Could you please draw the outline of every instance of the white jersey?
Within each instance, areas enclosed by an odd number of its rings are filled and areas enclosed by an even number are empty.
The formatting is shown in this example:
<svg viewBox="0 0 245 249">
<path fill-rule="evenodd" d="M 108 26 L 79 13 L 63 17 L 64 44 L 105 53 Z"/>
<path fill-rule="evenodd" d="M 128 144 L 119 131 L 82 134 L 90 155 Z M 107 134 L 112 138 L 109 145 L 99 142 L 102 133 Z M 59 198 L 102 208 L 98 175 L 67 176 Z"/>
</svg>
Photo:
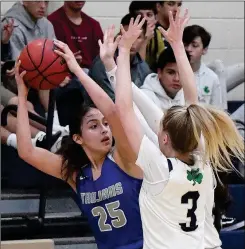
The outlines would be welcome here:
<svg viewBox="0 0 245 249">
<path fill-rule="evenodd" d="M 169 165 L 167 159 L 155 145 L 145 136 L 142 140 L 138 158 L 136 164 L 141 167 L 144 172 L 144 178 L 140 194 L 140 207 L 143 227 L 144 241 L 144 249 L 184 249 L 182 248 L 195 249 L 214 248 L 221 245 L 218 234 L 213 226 L 212 232 L 209 232 L 208 239 L 204 238 L 205 227 L 212 226 L 210 219 L 206 225 L 206 202 L 211 198 L 210 194 L 213 190 L 213 179 L 212 172 L 209 166 L 205 165 L 200 161 L 196 160 L 195 164 L 191 167 L 179 160 L 174 158 L 170 159 L 172 163 L 172 169 Z M 214 235 L 215 241 L 213 240 L 212 235 Z"/>
</svg>

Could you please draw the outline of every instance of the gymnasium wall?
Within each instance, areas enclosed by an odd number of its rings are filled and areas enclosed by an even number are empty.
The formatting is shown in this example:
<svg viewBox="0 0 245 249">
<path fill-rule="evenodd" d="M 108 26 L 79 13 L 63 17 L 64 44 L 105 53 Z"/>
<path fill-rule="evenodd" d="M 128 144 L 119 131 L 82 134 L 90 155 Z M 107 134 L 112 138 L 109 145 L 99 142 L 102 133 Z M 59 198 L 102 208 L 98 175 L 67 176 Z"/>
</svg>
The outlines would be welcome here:
<svg viewBox="0 0 245 249">
<path fill-rule="evenodd" d="M 244 2 L 229 1 L 225 2 L 219 1 L 215 2 L 193 1 L 183 1 L 183 8 L 188 8 L 192 17 L 189 24 L 198 24 L 204 26 L 213 35 L 208 54 L 204 57 L 204 61 L 207 62 L 217 59 L 221 59 L 227 67 L 228 66 L 237 63 L 244 62 Z M 128 12 L 129 1 L 115 1 L 111 2 L 99 1 L 87 1 L 84 7 L 85 12 L 99 21 L 104 30 L 109 24 L 114 23 L 118 29 L 121 18 Z M 60 7 L 63 3 L 63 1 L 50 1 L 49 8 L 49 13 L 50 13 Z M 5 11 L 12 6 L 14 2 L 8 1 L 1 1 L 1 15 L 4 15 Z M 241 85 L 237 90 L 237 94 L 241 97 L 241 91 L 244 97 L 244 86 Z"/>
</svg>

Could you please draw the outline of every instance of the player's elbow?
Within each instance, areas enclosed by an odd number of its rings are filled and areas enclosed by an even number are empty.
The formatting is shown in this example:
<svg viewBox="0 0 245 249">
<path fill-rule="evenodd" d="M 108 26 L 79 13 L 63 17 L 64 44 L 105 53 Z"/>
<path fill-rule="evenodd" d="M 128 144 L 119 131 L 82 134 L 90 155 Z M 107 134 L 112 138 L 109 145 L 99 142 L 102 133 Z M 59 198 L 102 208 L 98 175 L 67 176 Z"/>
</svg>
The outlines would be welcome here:
<svg viewBox="0 0 245 249">
<path fill-rule="evenodd" d="M 26 162 L 30 161 L 31 156 L 32 158 L 33 152 L 34 147 L 32 145 L 28 146 L 19 146 L 17 145 L 18 156 L 23 160 Z"/>
</svg>

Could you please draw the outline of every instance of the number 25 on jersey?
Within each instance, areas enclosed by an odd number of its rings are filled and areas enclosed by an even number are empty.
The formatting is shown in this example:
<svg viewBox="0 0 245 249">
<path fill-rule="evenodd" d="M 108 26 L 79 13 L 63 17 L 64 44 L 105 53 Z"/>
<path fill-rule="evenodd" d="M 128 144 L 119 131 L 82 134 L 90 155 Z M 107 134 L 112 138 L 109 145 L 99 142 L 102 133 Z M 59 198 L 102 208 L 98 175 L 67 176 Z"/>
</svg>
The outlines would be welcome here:
<svg viewBox="0 0 245 249">
<path fill-rule="evenodd" d="M 112 227 L 116 228 L 120 228 L 124 226 L 127 222 L 127 220 L 124 213 L 120 208 L 119 210 L 120 204 L 120 202 L 118 201 L 114 201 L 116 202 L 113 202 L 105 204 L 105 208 L 100 206 L 96 207 L 93 208 L 91 212 L 92 212 L 93 216 L 95 217 L 99 216 L 98 223 L 99 228 L 101 232 L 112 231 Z M 107 221 L 108 217 L 108 214 L 111 218 L 111 224 Z"/>
</svg>

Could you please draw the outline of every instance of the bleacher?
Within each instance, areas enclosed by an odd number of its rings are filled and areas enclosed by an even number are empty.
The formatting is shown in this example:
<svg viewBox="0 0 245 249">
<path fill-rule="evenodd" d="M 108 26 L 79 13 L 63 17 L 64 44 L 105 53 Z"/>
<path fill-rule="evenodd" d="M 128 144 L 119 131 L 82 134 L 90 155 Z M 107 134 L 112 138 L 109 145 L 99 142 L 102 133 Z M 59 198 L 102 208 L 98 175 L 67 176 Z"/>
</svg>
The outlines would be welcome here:
<svg viewBox="0 0 245 249">
<path fill-rule="evenodd" d="M 91 231 L 86 220 L 81 214 L 76 204 L 73 191 L 65 183 L 50 176 L 46 175 L 29 165 L 19 158 L 16 149 L 2 145 L 1 156 L 2 173 L 1 177 L 2 183 L 1 211 L 2 241 L 29 240 L 52 239 L 56 249 L 74 249 L 78 248 L 87 249 L 95 249 L 96 247 Z M 242 179 L 237 182 L 232 182 L 229 187 L 233 200 L 227 215 L 236 218 L 236 223 L 232 226 L 221 230 L 221 237 L 223 244 L 222 249 L 241 249 L 245 248 L 244 236 L 245 236 L 244 224 L 245 216 L 244 212 L 245 208 L 245 185 Z M 228 106 L 230 111 L 234 111 L 244 102 L 240 101 L 229 101 Z M 9 249 L 15 247 L 5 247 Z"/>
</svg>

